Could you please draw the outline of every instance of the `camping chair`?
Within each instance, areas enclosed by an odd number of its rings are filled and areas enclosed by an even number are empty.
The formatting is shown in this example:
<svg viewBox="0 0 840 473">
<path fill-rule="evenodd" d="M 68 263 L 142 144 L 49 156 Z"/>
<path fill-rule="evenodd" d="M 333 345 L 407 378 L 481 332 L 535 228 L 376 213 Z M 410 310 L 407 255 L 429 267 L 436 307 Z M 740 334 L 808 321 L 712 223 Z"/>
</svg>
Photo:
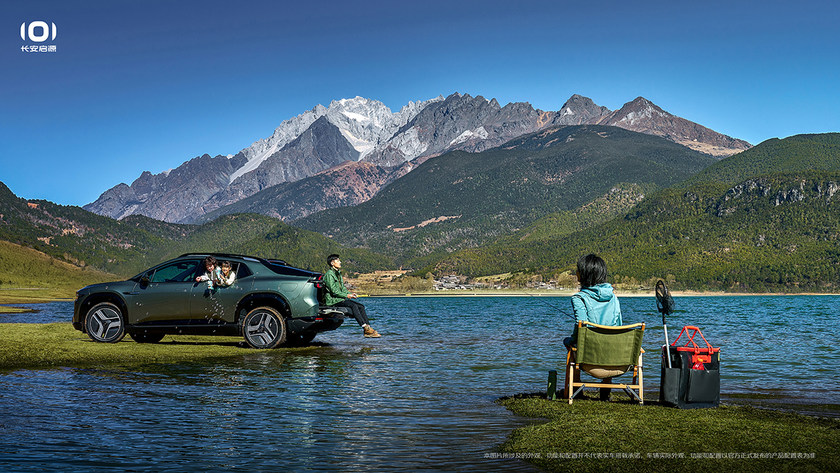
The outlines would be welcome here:
<svg viewBox="0 0 840 473">
<path fill-rule="evenodd" d="M 644 323 L 620 326 L 604 326 L 579 320 L 577 334 L 577 345 L 567 352 L 566 373 L 567 384 L 565 393 L 568 397 L 569 404 L 573 403 L 573 397 L 586 387 L 605 388 L 621 388 L 643 405 L 643 396 L 642 358 L 644 351 L 641 347 L 645 327 Z M 598 382 L 580 382 L 580 370 L 598 379 L 610 378 L 622 375 L 632 369 L 633 373 L 632 384 Z"/>
</svg>

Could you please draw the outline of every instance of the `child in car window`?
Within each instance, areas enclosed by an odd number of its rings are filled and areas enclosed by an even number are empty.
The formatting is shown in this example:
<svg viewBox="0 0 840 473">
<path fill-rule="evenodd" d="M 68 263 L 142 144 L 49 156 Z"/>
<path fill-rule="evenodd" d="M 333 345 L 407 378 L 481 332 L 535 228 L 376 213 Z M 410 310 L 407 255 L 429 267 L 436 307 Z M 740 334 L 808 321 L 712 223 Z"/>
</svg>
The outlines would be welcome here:
<svg viewBox="0 0 840 473">
<path fill-rule="evenodd" d="M 214 281 L 221 279 L 221 269 L 218 267 L 216 258 L 212 256 L 207 256 L 204 260 L 204 264 L 206 272 L 203 275 L 196 277 L 196 282 L 207 281 L 208 289 L 214 289 Z"/>
<path fill-rule="evenodd" d="M 235 282 L 236 278 L 236 272 L 232 270 L 232 264 L 228 261 L 223 261 L 220 265 L 220 271 L 217 276 L 216 283 L 219 287 L 229 287 Z"/>
</svg>

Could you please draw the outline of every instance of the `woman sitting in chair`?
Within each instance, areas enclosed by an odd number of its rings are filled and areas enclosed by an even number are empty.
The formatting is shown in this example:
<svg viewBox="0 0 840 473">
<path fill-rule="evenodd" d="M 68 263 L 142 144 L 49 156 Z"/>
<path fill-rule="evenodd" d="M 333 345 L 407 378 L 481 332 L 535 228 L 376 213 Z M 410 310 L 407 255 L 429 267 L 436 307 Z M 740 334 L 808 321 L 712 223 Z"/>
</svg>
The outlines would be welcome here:
<svg viewBox="0 0 840 473">
<path fill-rule="evenodd" d="M 573 310 L 576 321 L 575 328 L 571 337 L 566 337 L 563 342 L 568 351 L 576 344 L 577 336 L 577 322 L 582 321 L 595 323 L 600 325 L 613 326 L 622 326 L 622 318 L 619 300 L 613 291 L 613 287 L 607 281 L 607 271 L 605 261 L 595 254 L 589 254 L 578 259 L 576 275 L 581 288 L 579 292 L 573 295 L 571 299 Z M 601 389 L 601 399 L 609 399 L 609 389 Z M 611 382 L 608 377 L 604 382 Z"/>
</svg>

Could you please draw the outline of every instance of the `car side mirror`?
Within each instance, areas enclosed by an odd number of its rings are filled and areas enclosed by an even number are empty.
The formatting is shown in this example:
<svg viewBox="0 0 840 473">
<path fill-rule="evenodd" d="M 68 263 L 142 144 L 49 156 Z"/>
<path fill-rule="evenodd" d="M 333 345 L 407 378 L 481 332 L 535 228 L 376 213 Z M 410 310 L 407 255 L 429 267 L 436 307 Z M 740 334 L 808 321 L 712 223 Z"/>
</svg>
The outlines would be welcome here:
<svg viewBox="0 0 840 473">
<path fill-rule="evenodd" d="M 143 275 L 145 276 L 142 276 L 139 282 L 140 286 L 143 288 L 147 287 L 149 285 L 150 281 L 149 277 L 147 275 Z"/>
</svg>

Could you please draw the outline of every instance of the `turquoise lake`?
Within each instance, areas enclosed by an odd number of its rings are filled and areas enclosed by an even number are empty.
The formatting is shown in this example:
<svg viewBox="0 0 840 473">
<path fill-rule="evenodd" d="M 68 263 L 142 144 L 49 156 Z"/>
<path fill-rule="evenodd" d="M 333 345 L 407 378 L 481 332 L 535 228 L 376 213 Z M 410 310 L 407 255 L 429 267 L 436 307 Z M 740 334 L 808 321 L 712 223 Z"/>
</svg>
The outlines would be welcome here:
<svg viewBox="0 0 840 473">
<path fill-rule="evenodd" d="M 0 468 L 4 471 L 170 470 L 311 471 L 426 470 L 535 471 L 521 460 L 491 458 L 510 431 L 533 421 L 516 417 L 493 402 L 501 396 L 544 391 L 548 369 L 562 370 L 563 338 L 571 332 L 569 297 L 414 297 L 363 299 L 382 339 L 365 339 L 352 319 L 334 332 L 318 335 L 313 346 L 303 350 L 243 350 L 240 358 L 170 365 L 146 365 L 128 369 L 69 369 L 0 371 Z M 840 404 L 840 382 L 837 373 L 840 296 L 746 296 L 742 297 L 677 297 L 677 312 L 667 319 L 672 342 L 684 325 L 697 325 L 712 345 L 721 347 L 721 402 L 776 401 L 801 405 Z M 665 339 L 653 297 L 623 297 L 621 301 L 625 323 L 645 322 L 645 399 L 657 400 L 661 346 Z M 0 314 L 0 322 L 70 322 L 72 302 L 30 305 L 37 313 Z"/>
</svg>

